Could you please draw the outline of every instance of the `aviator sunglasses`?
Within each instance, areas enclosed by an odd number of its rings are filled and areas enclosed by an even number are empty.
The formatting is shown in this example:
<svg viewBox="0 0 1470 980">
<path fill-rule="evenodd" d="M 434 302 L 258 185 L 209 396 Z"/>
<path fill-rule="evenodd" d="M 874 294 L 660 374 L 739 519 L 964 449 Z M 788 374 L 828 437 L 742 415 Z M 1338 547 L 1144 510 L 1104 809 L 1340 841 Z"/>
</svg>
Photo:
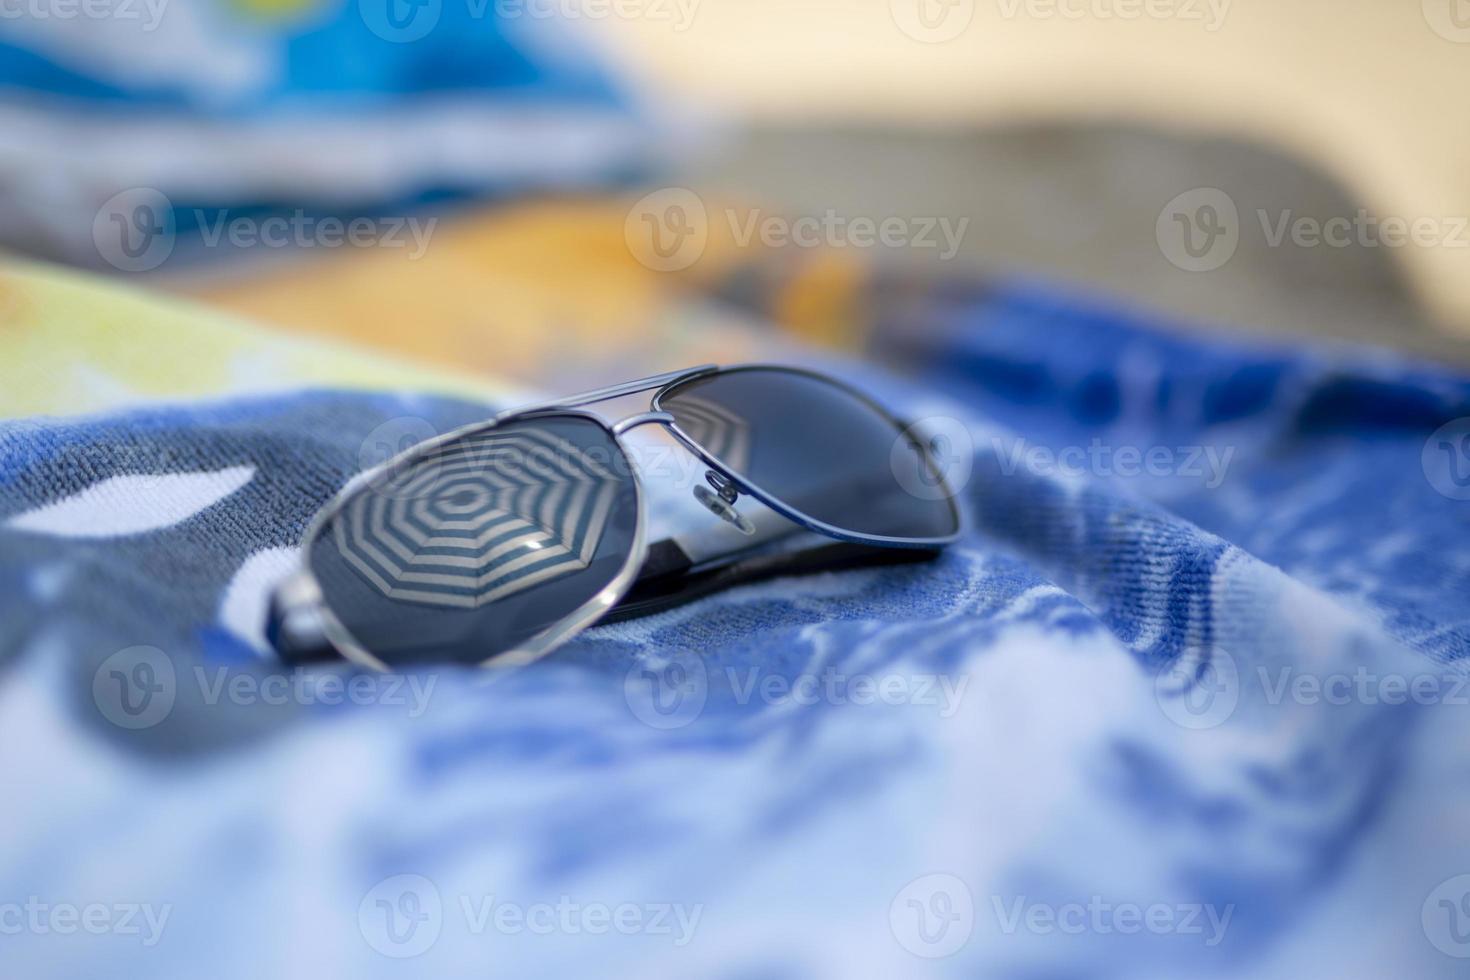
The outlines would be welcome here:
<svg viewBox="0 0 1470 980">
<path fill-rule="evenodd" d="M 802 368 L 750 365 L 724 368 L 705 366 L 663 374 L 504 413 L 413 446 L 349 482 L 315 517 L 303 538 L 302 567 L 273 594 L 267 633 L 283 661 L 298 663 L 340 657 L 379 671 L 446 662 L 502 667 L 526 664 L 593 624 L 657 611 L 738 582 L 799 571 L 931 558 L 961 532 L 961 516 L 928 442 L 867 395 L 836 379 Z M 642 426 L 661 426 L 690 451 L 706 471 L 693 497 L 722 522 L 701 535 L 647 542 L 644 490 L 625 436 Z M 588 405 L 652 390 L 649 409 L 611 422 L 585 409 Z"/>
</svg>

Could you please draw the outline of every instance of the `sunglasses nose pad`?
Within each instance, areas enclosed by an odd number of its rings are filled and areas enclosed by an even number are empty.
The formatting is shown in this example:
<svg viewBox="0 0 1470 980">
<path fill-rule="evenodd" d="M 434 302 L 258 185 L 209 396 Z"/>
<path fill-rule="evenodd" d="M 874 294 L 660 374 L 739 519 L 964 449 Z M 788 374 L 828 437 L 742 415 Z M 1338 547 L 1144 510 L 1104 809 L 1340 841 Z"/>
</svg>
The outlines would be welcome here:
<svg viewBox="0 0 1470 980">
<path fill-rule="evenodd" d="M 732 525 L 746 535 L 753 535 L 756 529 L 754 525 L 732 505 L 739 493 L 717 473 L 711 471 L 705 476 L 712 486 L 716 487 L 717 491 L 703 485 L 696 485 L 693 490 L 694 498 L 716 516 Z"/>
</svg>

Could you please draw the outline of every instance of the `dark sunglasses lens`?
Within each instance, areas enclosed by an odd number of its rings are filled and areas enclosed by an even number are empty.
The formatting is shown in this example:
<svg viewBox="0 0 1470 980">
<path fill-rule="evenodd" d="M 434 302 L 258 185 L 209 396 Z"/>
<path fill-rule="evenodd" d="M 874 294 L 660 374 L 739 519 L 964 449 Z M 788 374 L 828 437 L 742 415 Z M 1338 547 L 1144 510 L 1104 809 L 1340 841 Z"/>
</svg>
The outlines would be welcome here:
<svg viewBox="0 0 1470 980">
<path fill-rule="evenodd" d="M 660 400 L 661 407 L 673 415 L 679 428 L 736 474 L 805 515 L 842 530 L 881 537 L 937 539 L 952 535 L 958 529 L 958 516 L 950 492 L 928 452 L 887 413 L 840 385 L 803 373 L 772 368 L 748 368 L 699 377 L 673 387 Z"/>
<path fill-rule="evenodd" d="M 308 559 L 329 608 L 357 645 L 386 667 L 443 660 L 475 664 L 525 647 L 547 631 L 602 610 L 615 598 L 608 592 L 634 555 L 639 502 L 627 458 L 604 427 L 580 416 L 562 415 L 515 420 L 456 439 L 394 466 L 366 484 L 324 526 L 310 545 Z"/>
</svg>

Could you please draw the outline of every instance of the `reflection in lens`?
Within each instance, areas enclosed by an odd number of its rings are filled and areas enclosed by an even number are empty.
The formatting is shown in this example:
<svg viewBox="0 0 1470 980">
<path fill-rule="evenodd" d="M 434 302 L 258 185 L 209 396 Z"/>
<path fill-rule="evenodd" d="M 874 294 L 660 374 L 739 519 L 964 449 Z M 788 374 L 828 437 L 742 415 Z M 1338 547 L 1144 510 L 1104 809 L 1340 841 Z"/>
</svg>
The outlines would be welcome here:
<svg viewBox="0 0 1470 980">
<path fill-rule="evenodd" d="M 883 538 L 930 540 L 947 538 L 958 529 L 958 515 L 949 493 L 913 493 L 899 476 L 921 474 L 927 486 L 946 487 L 929 453 L 887 413 L 836 383 L 793 370 L 758 368 L 740 368 L 697 377 L 673 387 L 660 398 L 660 407 L 674 416 L 679 429 L 740 477 L 808 517 L 843 531 Z"/>
<path fill-rule="evenodd" d="M 518 648 L 577 613 L 616 579 L 632 556 L 637 522 L 636 488 L 626 459 L 608 432 L 600 424 L 578 416 L 558 415 L 512 421 L 453 440 L 395 467 L 390 477 L 360 490 L 329 520 L 310 547 L 310 560 L 329 607 L 357 643 L 383 664 L 436 660 L 478 662 Z"/>
<path fill-rule="evenodd" d="M 750 427 L 744 417 L 719 403 L 691 392 L 678 395 L 676 417 L 681 429 L 693 440 L 732 469 L 743 472 L 750 464 Z"/>
</svg>

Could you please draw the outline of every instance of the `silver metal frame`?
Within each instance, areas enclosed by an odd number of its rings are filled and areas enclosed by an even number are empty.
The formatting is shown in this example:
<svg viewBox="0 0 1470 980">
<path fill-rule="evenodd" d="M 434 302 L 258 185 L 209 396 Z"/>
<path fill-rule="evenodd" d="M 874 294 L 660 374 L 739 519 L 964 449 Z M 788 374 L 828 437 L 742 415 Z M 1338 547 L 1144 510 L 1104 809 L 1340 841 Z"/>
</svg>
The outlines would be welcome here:
<svg viewBox="0 0 1470 980">
<path fill-rule="evenodd" d="M 480 666 L 495 669 L 520 666 L 539 658 L 598 619 L 627 593 L 647 557 L 646 516 L 641 479 L 620 438 L 627 432 L 642 425 L 659 424 L 738 492 L 749 495 L 792 523 L 836 540 L 887 547 L 939 546 L 953 542 L 963 534 L 964 513 L 949 496 L 957 530 L 938 539 L 868 535 L 836 527 L 807 516 L 733 471 L 681 429 L 672 415 L 661 408 L 662 399 L 681 384 L 710 375 L 752 370 L 772 370 L 808 376 L 846 392 L 894 424 L 900 434 L 911 427 L 866 394 L 830 376 L 804 368 L 756 363 L 723 368 L 711 364 L 660 374 L 550 401 L 500 412 L 487 421 L 467 425 L 418 444 L 355 476 L 316 514 L 302 538 L 302 568 L 278 588 L 277 597 L 287 597 L 284 605 L 298 611 L 306 608 L 317 618 L 323 637 L 349 661 L 383 672 L 391 669 L 357 640 L 329 607 L 306 557 L 325 526 L 361 490 L 382 474 L 428 454 L 444 444 L 514 421 L 528 418 L 570 416 L 589 420 L 607 431 L 633 477 L 636 514 L 634 537 L 628 558 L 615 577 L 595 597 L 515 650 L 492 654 Z M 651 409 L 611 423 L 582 407 L 652 389 Z"/>
<path fill-rule="evenodd" d="M 739 492 L 753 497 L 782 516 L 807 529 L 843 541 L 889 547 L 908 547 L 937 546 L 952 543 L 963 533 L 963 514 L 955 504 L 953 492 L 947 497 L 954 513 L 956 530 L 949 535 L 935 538 L 898 537 L 864 534 L 836 527 L 804 514 L 738 474 L 702 447 L 671 420 L 666 425 L 676 438 L 700 459 L 727 479 Z M 709 373 L 728 374 L 754 370 L 775 370 L 809 377 L 837 388 L 869 407 L 893 424 L 900 435 L 907 433 L 912 425 L 894 415 L 865 393 L 837 379 L 813 370 L 788 366 L 753 363 L 721 368 L 712 365 L 699 368 L 661 387 L 652 400 L 653 411 L 660 412 L 662 399 L 674 389 L 685 382 Z"/>
</svg>

